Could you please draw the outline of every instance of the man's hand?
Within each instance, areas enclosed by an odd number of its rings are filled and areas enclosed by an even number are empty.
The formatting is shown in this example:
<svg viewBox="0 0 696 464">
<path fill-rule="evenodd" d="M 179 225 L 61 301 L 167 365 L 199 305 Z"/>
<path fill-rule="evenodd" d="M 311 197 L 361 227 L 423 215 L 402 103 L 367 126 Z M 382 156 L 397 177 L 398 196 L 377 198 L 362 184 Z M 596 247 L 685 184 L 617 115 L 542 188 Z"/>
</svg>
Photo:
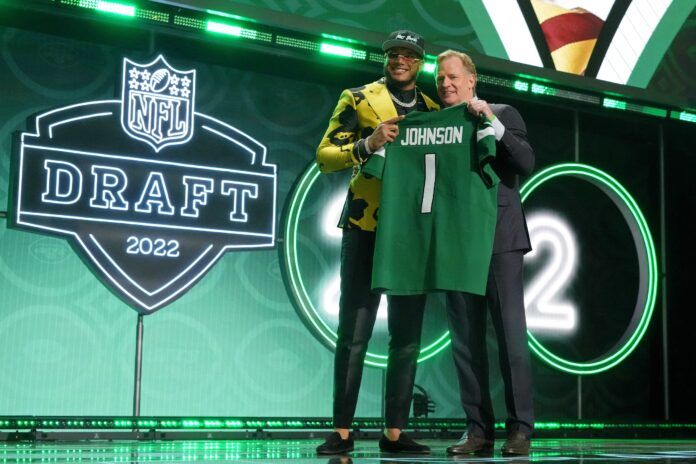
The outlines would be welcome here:
<svg viewBox="0 0 696 464">
<path fill-rule="evenodd" d="M 393 142 L 399 133 L 398 123 L 406 117 L 404 116 L 398 116 L 385 121 L 384 121 L 378 125 L 374 131 L 366 140 L 366 142 L 371 153 L 383 147 L 388 142 Z"/>
<path fill-rule="evenodd" d="M 467 107 L 470 113 L 476 116 L 480 116 L 483 115 L 486 119 L 490 121 L 494 119 L 494 115 L 490 107 L 486 101 L 475 97 L 468 102 Z"/>
</svg>

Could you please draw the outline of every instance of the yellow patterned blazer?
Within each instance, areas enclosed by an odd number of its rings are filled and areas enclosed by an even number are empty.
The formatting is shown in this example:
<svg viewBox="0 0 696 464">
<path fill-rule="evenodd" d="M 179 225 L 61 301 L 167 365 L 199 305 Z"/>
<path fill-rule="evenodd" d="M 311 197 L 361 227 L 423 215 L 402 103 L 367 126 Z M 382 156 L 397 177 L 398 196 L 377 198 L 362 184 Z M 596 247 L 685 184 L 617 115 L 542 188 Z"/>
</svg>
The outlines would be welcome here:
<svg viewBox="0 0 696 464">
<path fill-rule="evenodd" d="M 360 167 L 366 160 L 359 157 L 356 142 L 370 135 L 380 122 L 397 117 L 397 112 L 383 79 L 360 87 L 344 90 L 341 95 L 331 118 L 327 129 L 317 149 L 317 161 L 320 171 L 325 173 L 338 171 L 349 168 L 353 168 L 353 175 L 350 182 L 348 193 L 339 225 L 340 227 L 355 228 L 367 231 L 375 231 L 380 194 L 380 180 L 360 172 Z M 438 110 L 439 106 L 418 89 L 419 96 L 425 103 L 428 111 Z"/>
</svg>

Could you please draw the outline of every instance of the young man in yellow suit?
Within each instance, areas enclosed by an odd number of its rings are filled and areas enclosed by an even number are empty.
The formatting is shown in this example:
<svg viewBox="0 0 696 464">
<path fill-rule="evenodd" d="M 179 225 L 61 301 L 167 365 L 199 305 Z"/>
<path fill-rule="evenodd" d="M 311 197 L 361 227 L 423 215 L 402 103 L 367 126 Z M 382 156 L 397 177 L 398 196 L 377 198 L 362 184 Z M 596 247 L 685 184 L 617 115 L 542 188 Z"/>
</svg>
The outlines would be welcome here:
<svg viewBox="0 0 696 464">
<path fill-rule="evenodd" d="M 318 454 L 339 454 L 353 451 L 354 443 L 350 430 L 356 407 L 364 360 L 380 301 L 380 295 L 371 291 L 372 264 L 380 191 L 380 180 L 361 174 L 360 167 L 374 152 L 398 136 L 398 122 L 411 111 L 430 111 L 439 109 L 438 105 L 416 88 L 416 81 L 423 64 L 424 39 L 413 31 L 401 30 L 392 32 L 382 47 L 385 54 L 384 77 L 375 82 L 343 91 L 317 151 L 317 162 L 321 171 L 325 173 L 349 169 L 354 169 L 339 227 L 343 228 L 341 259 L 341 290 L 337 346 L 335 351 L 333 417 L 335 430 L 317 450 Z M 389 316 L 388 324 L 390 337 L 385 400 L 385 432 L 379 443 L 380 449 L 386 452 L 429 453 L 429 448 L 412 440 L 402 431 L 407 425 L 419 352 L 425 295 L 411 296 L 388 296 Z"/>
</svg>

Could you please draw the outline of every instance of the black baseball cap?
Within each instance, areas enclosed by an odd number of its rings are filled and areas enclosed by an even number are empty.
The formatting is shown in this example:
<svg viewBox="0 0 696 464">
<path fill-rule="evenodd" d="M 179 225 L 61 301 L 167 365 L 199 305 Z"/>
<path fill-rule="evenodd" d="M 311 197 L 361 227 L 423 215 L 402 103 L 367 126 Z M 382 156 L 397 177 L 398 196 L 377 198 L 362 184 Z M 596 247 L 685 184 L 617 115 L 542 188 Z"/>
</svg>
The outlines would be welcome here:
<svg viewBox="0 0 696 464">
<path fill-rule="evenodd" d="M 407 48 L 417 53 L 421 57 L 423 57 L 425 53 L 425 43 L 422 36 L 414 32 L 407 30 L 398 30 L 391 33 L 387 39 L 382 45 L 382 49 L 386 52 L 393 47 L 402 47 Z"/>
</svg>

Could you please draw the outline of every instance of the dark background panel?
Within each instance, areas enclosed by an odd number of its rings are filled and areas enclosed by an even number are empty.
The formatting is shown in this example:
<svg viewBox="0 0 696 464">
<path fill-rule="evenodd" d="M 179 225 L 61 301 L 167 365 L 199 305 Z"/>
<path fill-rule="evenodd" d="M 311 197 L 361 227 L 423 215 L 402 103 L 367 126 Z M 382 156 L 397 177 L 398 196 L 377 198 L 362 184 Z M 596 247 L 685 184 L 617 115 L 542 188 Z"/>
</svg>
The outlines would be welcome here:
<svg viewBox="0 0 696 464">
<path fill-rule="evenodd" d="M 667 246 L 666 289 L 669 304 L 667 312 L 668 355 L 670 360 L 669 379 L 670 384 L 669 397 L 671 416 L 673 420 L 693 420 L 696 415 L 696 404 L 693 400 L 693 393 L 696 389 L 696 376 L 693 371 L 696 364 L 696 351 L 694 347 L 694 327 L 696 327 L 696 306 L 694 302 L 694 294 L 696 283 L 696 275 L 693 270 L 696 256 L 694 250 L 693 241 L 696 236 L 696 130 L 692 127 L 681 125 L 667 125 L 665 129 L 666 196 L 667 200 L 665 213 L 667 226 L 666 237 Z"/>
<path fill-rule="evenodd" d="M 580 161 L 602 169 L 620 182 L 638 204 L 649 226 L 659 257 L 662 253 L 660 249 L 660 147 L 659 124 L 647 119 L 623 114 L 613 114 L 609 112 L 603 114 L 591 113 L 581 115 L 579 122 L 580 136 Z M 584 384 L 583 399 L 589 417 L 608 415 L 633 421 L 637 415 L 659 420 L 664 414 L 662 377 L 663 361 L 658 354 L 661 350 L 660 326 L 661 302 L 658 296 L 652 321 L 643 341 L 627 359 L 610 374 L 588 378 Z M 616 283 L 615 292 L 626 288 L 624 281 L 635 276 L 619 274 L 606 276 Z M 589 215 L 594 213 L 593 205 L 585 205 Z"/>
</svg>

